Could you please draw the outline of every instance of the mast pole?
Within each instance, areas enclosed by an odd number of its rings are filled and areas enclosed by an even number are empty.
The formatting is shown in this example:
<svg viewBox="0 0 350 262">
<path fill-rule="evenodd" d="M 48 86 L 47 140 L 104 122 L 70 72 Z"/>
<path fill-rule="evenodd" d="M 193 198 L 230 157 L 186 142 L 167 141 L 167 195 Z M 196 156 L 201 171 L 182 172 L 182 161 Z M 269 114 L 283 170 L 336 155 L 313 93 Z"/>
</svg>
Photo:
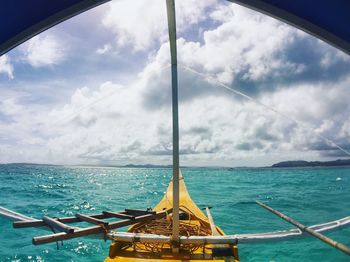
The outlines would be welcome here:
<svg viewBox="0 0 350 262">
<path fill-rule="evenodd" d="M 170 47 L 171 57 L 171 66 L 172 88 L 172 107 L 173 141 L 173 225 L 172 232 L 173 248 L 173 252 L 178 253 L 179 251 L 179 134 L 178 111 L 178 85 L 177 62 L 176 32 L 176 28 L 175 5 L 174 0 L 166 0 L 167 9 L 168 27 Z"/>
</svg>

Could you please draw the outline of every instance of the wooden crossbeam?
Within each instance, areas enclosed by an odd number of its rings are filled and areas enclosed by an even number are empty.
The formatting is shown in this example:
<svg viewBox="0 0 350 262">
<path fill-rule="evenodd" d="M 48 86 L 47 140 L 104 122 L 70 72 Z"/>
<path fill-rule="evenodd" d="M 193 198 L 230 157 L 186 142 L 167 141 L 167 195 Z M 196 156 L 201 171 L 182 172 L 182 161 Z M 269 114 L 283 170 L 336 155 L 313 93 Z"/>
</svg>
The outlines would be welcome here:
<svg viewBox="0 0 350 262">
<path fill-rule="evenodd" d="M 32 220 L 28 221 L 17 221 L 13 222 L 13 226 L 14 228 L 18 228 L 35 227 L 39 227 L 44 226 L 46 225 L 44 221 L 42 220 Z"/>
<path fill-rule="evenodd" d="M 154 211 L 147 210 L 131 209 L 125 209 L 125 213 L 128 214 L 135 215 L 135 216 L 147 214 L 156 214 L 156 212 Z"/>
<path fill-rule="evenodd" d="M 53 218 L 47 217 L 49 216 L 45 216 L 44 215 L 43 220 L 45 223 L 47 225 L 55 229 L 56 229 L 61 232 L 70 233 L 74 233 L 74 228 L 67 225 Z"/>
<path fill-rule="evenodd" d="M 212 253 L 214 257 L 231 256 L 233 256 L 233 247 L 228 244 L 213 244 L 212 249 Z M 209 222 L 211 229 L 212 236 L 221 236 L 221 235 L 217 229 L 216 224 L 215 226 L 214 220 L 211 214 L 209 206 L 205 208 Z"/>
<path fill-rule="evenodd" d="M 29 221 L 17 221 L 13 222 L 13 227 L 16 228 L 36 227 L 41 227 L 46 225 L 44 221 L 42 220 L 33 220 Z M 58 218 L 57 220 L 63 223 L 67 224 L 71 223 L 80 222 L 81 220 L 75 216 L 73 217 L 68 217 Z M 112 217 L 103 213 L 101 214 L 96 214 L 90 215 L 88 216 L 94 218 L 98 219 L 102 219 Z"/>
<path fill-rule="evenodd" d="M 211 227 L 211 231 L 213 236 L 219 236 L 221 235 L 218 231 L 216 227 L 212 216 L 210 211 L 209 207 L 206 207 L 206 211 L 210 226 Z"/>
<path fill-rule="evenodd" d="M 104 227 L 100 226 L 94 226 L 86 228 L 76 229 L 73 234 L 69 234 L 64 232 L 48 235 L 36 237 L 33 238 L 32 243 L 35 245 L 45 244 L 48 243 L 60 241 L 81 237 L 89 235 L 101 234 L 106 233 L 106 230 L 110 230 L 122 227 L 131 225 L 136 223 L 145 221 L 158 219 L 166 217 L 167 213 L 166 211 L 164 211 L 154 214 L 148 214 L 135 217 L 135 219 L 129 219 L 116 222 L 112 222 L 105 226 Z"/>
<path fill-rule="evenodd" d="M 135 219 L 135 216 L 129 215 L 122 213 L 113 212 L 109 211 L 103 211 L 103 214 L 107 216 L 108 217 L 114 217 L 124 219 Z"/>
<path fill-rule="evenodd" d="M 109 224 L 109 223 L 100 219 L 95 218 L 87 215 L 79 214 L 79 213 L 75 215 L 76 217 L 82 221 L 83 221 L 94 224 L 98 225 L 102 225 L 102 224 L 106 226 Z"/>
</svg>

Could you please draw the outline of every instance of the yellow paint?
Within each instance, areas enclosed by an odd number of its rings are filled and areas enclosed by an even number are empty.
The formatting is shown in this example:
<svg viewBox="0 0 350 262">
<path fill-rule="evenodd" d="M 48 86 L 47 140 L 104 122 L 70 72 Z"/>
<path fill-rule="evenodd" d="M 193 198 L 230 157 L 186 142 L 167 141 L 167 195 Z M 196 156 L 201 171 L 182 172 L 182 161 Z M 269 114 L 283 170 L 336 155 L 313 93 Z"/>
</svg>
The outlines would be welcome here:
<svg viewBox="0 0 350 262">
<path fill-rule="evenodd" d="M 111 259 L 108 258 L 104 261 L 107 262 L 133 262 L 131 261 L 138 262 L 148 262 L 153 261 L 158 262 L 156 261 L 163 262 L 200 262 L 207 262 L 208 260 L 176 260 L 170 259 L 172 260 L 166 259 L 148 259 L 136 258 L 138 259 L 132 258 L 125 258 L 117 257 L 119 258 Z M 225 262 L 225 260 L 214 260 L 217 262 Z"/>
<path fill-rule="evenodd" d="M 187 262 L 194 261 L 198 262 L 211 260 L 212 249 L 212 245 L 206 245 L 205 249 L 199 247 L 196 251 L 192 252 L 192 255 L 196 255 L 196 258 L 190 257 L 186 250 L 176 255 L 171 252 L 171 245 L 166 245 L 162 246 L 162 251 L 155 254 L 150 251 L 142 250 L 145 246 L 141 243 L 137 244 L 139 248 L 135 249 L 132 247 L 121 248 L 123 244 L 114 241 L 110 247 L 109 257 L 106 258 L 105 262 L 148 262 L 152 261 L 173 262 L 185 261 Z M 181 220 L 179 222 L 197 224 L 210 231 L 210 226 L 209 221 L 205 214 L 198 207 L 191 198 L 186 188 L 183 178 L 180 173 L 180 211 L 184 212 L 190 215 L 190 220 Z M 163 198 L 154 208 L 153 210 L 159 212 L 165 210 L 169 210 L 169 214 L 173 206 L 172 197 L 172 181 L 171 181 Z M 231 246 L 235 259 L 229 261 L 239 262 L 238 257 L 237 246 Z M 148 222 L 144 222 L 133 225 L 129 228 L 128 232 L 133 232 L 141 226 Z M 221 235 L 225 233 L 218 227 L 216 228 Z M 221 258 L 219 258 L 214 261 L 226 261 Z"/>
<path fill-rule="evenodd" d="M 190 211 L 193 214 L 199 219 L 209 224 L 209 220 L 193 201 L 190 196 L 188 192 L 182 176 L 181 174 L 180 177 L 179 183 L 180 189 L 180 201 L 179 199 L 180 210 L 186 211 Z M 171 181 L 163 198 L 154 208 L 154 210 L 158 212 L 167 209 L 167 210 L 172 208 L 173 204 L 172 199 L 173 201 L 173 193 L 172 189 L 173 185 L 173 182 Z"/>
</svg>

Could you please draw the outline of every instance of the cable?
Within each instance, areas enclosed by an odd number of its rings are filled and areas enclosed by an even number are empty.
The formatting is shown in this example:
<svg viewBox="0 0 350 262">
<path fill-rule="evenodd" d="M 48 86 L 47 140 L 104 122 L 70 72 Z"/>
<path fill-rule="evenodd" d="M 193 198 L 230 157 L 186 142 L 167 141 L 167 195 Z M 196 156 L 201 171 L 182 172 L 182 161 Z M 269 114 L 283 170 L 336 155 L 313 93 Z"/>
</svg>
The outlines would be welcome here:
<svg viewBox="0 0 350 262">
<path fill-rule="evenodd" d="M 201 73 L 189 67 L 183 65 L 179 65 L 186 70 L 204 78 L 206 80 L 211 80 L 217 83 L 217 84 L 235 94 L 253 102 L 279 115 L 293 122 L 299 126 L 305 129 L 313 131 L 316 136 L 330 143 L 346 154 L 350 156 L 350 152 L 345 149 L 330 139 L 322 135 L 317 133 L 315 130 L 310 128 L 304 124 L 280 112 L 274 108 L 265 104 L 264 104 L 257 100 L 231 87 L 221 82 L 213 77 L 212 76 Z"/>
</svg>

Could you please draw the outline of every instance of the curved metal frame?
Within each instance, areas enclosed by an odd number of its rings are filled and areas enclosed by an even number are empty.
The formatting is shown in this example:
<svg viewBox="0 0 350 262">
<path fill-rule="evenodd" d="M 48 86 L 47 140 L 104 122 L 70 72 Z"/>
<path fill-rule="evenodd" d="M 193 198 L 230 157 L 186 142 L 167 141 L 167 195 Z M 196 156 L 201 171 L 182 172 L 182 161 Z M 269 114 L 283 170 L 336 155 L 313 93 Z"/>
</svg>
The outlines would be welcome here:
<svg viewBox="0 0 350 262">
<path fill-rule="evenodd" d="M 76 4 L 57 13 L 28 28 L 7 41 L 0 46 L 0 56 L 6 53 L 17 46 L 33 37 L 38 34 L 66 20 L 90 9 L 98 6 L 104 3 L 111 1 L 112 0 L 84 0 L 77 4 Z"/>
<path fill-rule="evenodd" d="M 272 5 L 268 4 L 263 1 L 257 0 L 226 0 L 232 2 L 269 16 L 286 23 L 303 31 L 320 39 L 341 50 L 350 55 L 350 43 L 341 39 L 335 35 L 324 29 L 304 19 L 284 10 Z"/>
<path fill-rule="evenodd" d="M 284 10 L 260 0 L 227 0 L 227 1 L 241 5 L 277 19 L 291 25 L 304 31 L 328 43 L 350 55 L 350 43 L 340 38 L 326 30 L 306 20 Z M 57 24 L 92 8 L 112 0 L 85 0 L 80 3 L 72 6 L 51 16 L 44 20 L 30 27 L 24 31 L 0 45 L 0 56 L 4 54 L 25 41 L 38 34 Z"/>
</svg>

